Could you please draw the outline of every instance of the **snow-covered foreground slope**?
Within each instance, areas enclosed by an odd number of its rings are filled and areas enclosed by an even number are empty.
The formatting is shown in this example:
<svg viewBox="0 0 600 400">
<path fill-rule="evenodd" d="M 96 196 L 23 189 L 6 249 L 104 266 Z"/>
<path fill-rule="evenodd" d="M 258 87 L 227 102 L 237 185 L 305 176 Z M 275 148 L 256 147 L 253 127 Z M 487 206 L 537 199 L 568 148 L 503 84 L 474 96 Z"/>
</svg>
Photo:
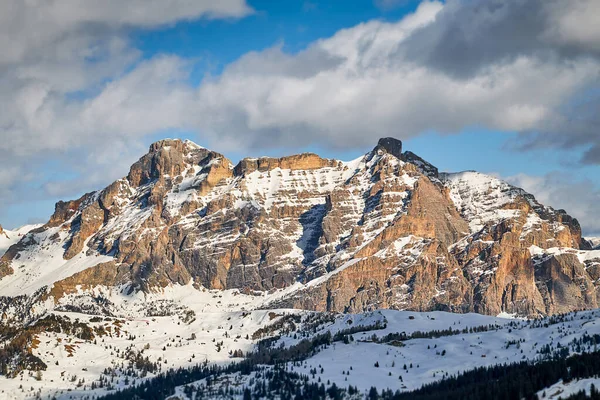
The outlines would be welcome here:
<svg viewBox="0 0 600 400">
<path fill-rule="evenodd" d="M 334 383 L 341 388 L 355 386 L 366 398 L 371 387 L 403 392 L 409 392 L 436 381 L 481 367 L 513 363 L 525 360 L 535 362 L 547 359 L 550 352 L 563 348 L 567 354 L 575 354 L 594 350 L 592 346 L 582 346 L 577 344 L 582 337 L 600 334 L 600 311 L 591 311 L 566 315 L 552 320 L 547 319 L 531 321 L 503 319 L 472 314 L 460 315 L 440 312 L 422 313 L 400 312 L 386 310 L 368 314 L 339 316 L 335 322 L 322 329 L 337 332 L 353 325 L 367 325 L 378 320 L 386 322 L 386 328 L 353 334 L 350 343 L 336 342 L 301 363 L 289 362 L 287 369 L 307 376 L 310 383 Z M 219 383 L 207 387 L 206 380 L 196 382 L 190 386 L 215 394 L 226 385 L 234 384 L 238 387 L 253 386 L 261 383 L 255 375 L 232 374 L 220 377 Z M 435 335 L 436 330 L 441 337 L 412 339 L 399 341 L 388 341 L 385 336 L 397 332 L 422 336 Z M 185 394 L 185 386 L 177 389 L 177 398 L 194 398 Z M 446 336 L 438 331 L 445 330 L 462 331 Z M 279 341 L 288 345 L 295 342 L 287 336 Z M 586 381 L 579 385 L 573 384 L 573 393 L 579 391 Z"/>
<path fill-rule="evenodd" d="M 89 310 L 94 299 L 102 298 L 105 306 L 101 315 L 85 314 L 79 312 L 49 311 L 36 320 L 42 320 L 49 315 L 55 315 L 73 322 L 81 322 L 93 330 L 93 340 L 78 338 L 76 334 L 65 334 L 65 328 L 52 329 L 62 333 L 44 331 L 35 334 L 32 343 L 32 354 L 38 357 L 48 366 L 42 372 L 22 371 L 13 379 L 0 376 L 0 399 L 24 399 L 40 394 L 44 398 L 79 398 L 90 393 L 91 385 L 102 376 L 109 376 L 110 387 L 117 388 L 133 384 L 137 380 L 124 375 L 129 362 L 134 362 L 136 353 L 140 352 L 151 362 L 156 363 L 157 369 L 146 378 L 168 369 L 189 366 L 206 361 L 213 363 L 223 363 L 231 361 L 230 352 L 235 350 L 252 351 L 254 341 L 250 337 L 257 330 L 270 322 L 269 311 L 244 311 L 255 308 L 265 299 L 261 296 L 245 296 L 236 291 L 217 291 L 197 290 L 190 285 L 183 287 L 170 287 L 159 293 L 144 295 L 140 293 L 130 296 L 110 288 L 97 287 L 92 293 L 80 293 L 64 298 L 56 310 L 67 309 Z M 140 372 L 144 367 L 139 364 L 131 369 Z M 95 390 L 100 394 L 106 390 Z"/>
<path fill-rule="evenodd" d="M 409 391 L 446 377 L 478 367 L 527 360 L 540 360 L 547 356 L 546 344 L 556 350 L 558 343 L 572 353 L 592 350 L 591 344 L 576 346 L 575 341 L 586 335 L 600 334 L 600 311 L 587 311 L 544 320 L 529 321 L 470 314 L 455 314 L 440 312 L 421 313 L 385 310 L 359 314 L 337 314 L 290 310 L 260 310 L 261 306 L 282 293 L 252 297 L 235 291 L 218 291 L 198 290 L 189 285 L 170 287 L 161 293 L 128 295 L 99 287 L 92 293 L 81 292 L 66 299 L 56 308 L 36 321 L 47 321 L 50 314 L 61 328 L 32 331 L 31 352 L 46 365 L 41 371 L 25 370 L 18 372 L 14 378 L 0 377 L 0 399 L 23 399 L 35 397 L 65 399 L 112 393 L 116 389 L 137 384 L 167 370 L 207 363 L 223 366 L 238 362 L 255 349 L 260 340 L 275 337 L 272 348 L 288 348 L 298 344 L 301 340 L 315 338 L 328 332 L 332 334 L 331 344 L 318 347 L 316 352 L 301 362 L 288 362 L 288 368 L 308 377 L 310 383 L 332 382 L 340 387 L 355 386 L 363 394 L 372 386 L 382 389 Z M 241 390 L 258 382 L 256 373 L 244 374 L 219 375 L 210 381 L 215 391 L 227 382 Z M 207 381 L 203 380 L 177 388 L 179 394 L 205 386 Z M 103 315 L 93 316 L 93 298 L 100 299 L 105 306 Z M 388 335 L 405 333 L 399 340 Z M 347 340 L 342 339 L 338 332 L 346 332 Z M 76 329 L 67 328 L 69 324 L 79 324 Z"/>
<path fill-rule="evenodd" d="M 576 380 L 566 383 L 561 381 L 549 387 L 538 392 L 537 394 L 540 399 L 563 399 L 581 392 L 583 391 L 588 395 L 590 395 L 592 384 L 597 388 L 600 386 L 600 378 L 588 378 L 586 379 Z"/>
</svg>

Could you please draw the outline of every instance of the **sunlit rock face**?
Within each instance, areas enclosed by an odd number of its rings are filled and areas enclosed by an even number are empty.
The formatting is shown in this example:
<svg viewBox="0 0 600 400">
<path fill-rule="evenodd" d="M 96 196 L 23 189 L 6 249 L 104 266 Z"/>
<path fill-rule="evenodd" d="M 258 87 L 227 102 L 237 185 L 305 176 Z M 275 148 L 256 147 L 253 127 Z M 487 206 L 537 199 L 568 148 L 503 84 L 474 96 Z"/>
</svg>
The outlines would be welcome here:
<svg viewBox="0 0 600 400">
<path fill-rule="evenodd" d="M 212 289 L 240 289 L 247 293 L 287 289 L 274 305 L 352 313 L 381 308 L 416 310 L 441 310 L 495 314 L 502 312 L 531 316 L 597 307 L 598 256 L 581 236 L 580 224 L 563 211 L 540 205 L 533 196 L 496 178 L 474 172 L 440 173 L 437 168 L 412 152 L 403 151 L 401 140 L 384 138 L 367 154 L 350 162 L 322 158 L 310 153 L 278 158 L 244 158 L 235 167 L 226 157 L 188 141 L 169 139 L 151 144 L 149 152 L 132 165 L 128 175 L 105 188 L 72 201 L 59 202 L 48 223 L 26 234 L 4 254 L 0 262 L 0 295 L 31 294 L 45 286 L 48 298 L 58 299 L 77 290 L 99 286 L 127 287 L 129 291 L 152 291 L 173 284 L 193 284 Z"/>
</svg>

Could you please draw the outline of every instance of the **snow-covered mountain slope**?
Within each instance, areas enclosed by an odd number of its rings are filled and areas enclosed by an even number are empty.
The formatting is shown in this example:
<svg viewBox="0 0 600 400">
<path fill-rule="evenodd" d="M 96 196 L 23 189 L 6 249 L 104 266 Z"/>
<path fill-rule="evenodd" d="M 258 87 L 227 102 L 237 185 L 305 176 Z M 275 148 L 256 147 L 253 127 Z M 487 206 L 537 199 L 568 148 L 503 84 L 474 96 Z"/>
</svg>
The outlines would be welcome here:
<svg viewBox="0 0 600 400">
<path fill-rule="evenodd" d="M 15 244 L 26 234 L 30 231 L 34 229 L 39 228 L 42 224 L 32 224 L 23 226 L 14 230 L 9 230 L 3 229 L 0 225 L 0 257 L 5 253 L 8 248 Z"/>
<path fill-rule="evenodd" d="M 495 225 L 508 220 L 521 220 L 523 224 L 520 239 L 535 241 L 534 234 L 541 230 L 549 231 L 550 235 L 545 243 L 539 240 L 541 247 L 552 247 L 553 243 L 558 243 L 565 247 L 572 247 L 579 248 L 581 244 L 581 231 L 573 238 L 577 243 L 561 242 L 561 232 L 567 228 L 574 231 L 579 228 L 577 223 L 570 227 L 572 220 L 564 210 L 556 210 L 541 204 L 530 194 L 495 177 L 472 171 L 457 173 L 442 174 L 442 178 L 450 191 L 449 195 L 463 217 L 468 221 L 472 234 L 480 231 L 487 225 Z"/>
<path fill-rule="evenodd" d="M 505 219 L 516 218 L 519 214 L 519 210 L 510 208 L 504 210 L 503 206 L 514 203 L 519 197 L 525 195 L 524 191 L 514 187 L 500 179 L 473 171 L 466 171 L 460 173 L 442 174 L 442 178 L 450 190 L 450 196 L 454 204 L 468 221 L 472 233 L 480 231 L 487 223 L 496 223 Z"/>
</svg>

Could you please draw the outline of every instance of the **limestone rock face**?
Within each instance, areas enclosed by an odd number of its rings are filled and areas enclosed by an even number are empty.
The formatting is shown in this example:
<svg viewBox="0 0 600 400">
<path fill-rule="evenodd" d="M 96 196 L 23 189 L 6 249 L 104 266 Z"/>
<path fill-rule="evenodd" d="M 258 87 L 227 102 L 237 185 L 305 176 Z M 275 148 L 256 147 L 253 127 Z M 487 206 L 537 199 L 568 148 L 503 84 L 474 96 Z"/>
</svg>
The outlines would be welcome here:
<svg viewBox="0 0 600 400">
<path fill-rule="evenodd" d="M 77 200 L 66 201 L 59 201 L 55 206 L 55 211 L 46 225 L 48 227 L 53 227 L 58 226 L 69 220 L 77 211 L 79 207 L 82 203 L 90 194 L 86 194 Z"/>
<path fill-rule="evenodd" d="M 11 267 L 9 262 L 0 262 L 0 278 L 13 274 L 14 272 L 13 268 Z"/>
<path fill-rule="evenodd" d="M 246 158 L 240 161 L 235 168 L 235 175 L 240 176 L 251 173 L 255 171 L 264 172 L 270 171 L 277 168 L 288 170 L 310 170 L 328 167 L 333 167 L 339 162 L 336 160 L 324 159 L 315 154 L 308 153 L 278 158 L 265 157 L 257 158 Z"/>
<path fill-rule="evenodd" d="M 495 178 L 473 172 L 446 174 L 412 152 L 403 152 L 401 141 L 384 137 L 368 154 L 349 162 L 322 158 L 310 153 L 278 158 L 245 158 L 235 166 L 222 155 L 187 141 L 169 139 L 156 142 L 131 168 L 127 176 L 96 192 L 87 194 L 75 201 L 59 202 L 47 224 L 26 234 L 0 258 L 0 295 L 28 294 L 48 285 L 48 295 L 55 299 L 97 286 L 126 287 L 128 291 L 154 291 L 170 285 L 190 283 L 212 289 L 238 289 L 250 293 L 287 289 L 272 306 L 293 307 L 324 311 L 353 312 L 385 308 L 425 311 L 434 310 L 496 314 L 503 312 L 530 317 L 598 306 L 600 255 L 581 235 L 579 223 L 565 212 L 540 205 L 530 194 Z"/>
<path fill-rule="evenodd" d="M 189 150 L 183 141 L 175 140 L 171 140 L 167 139 L 154 143 L 150 146 L 149 153 L 144 156 L 132 166 L 127 178 L 132 187 L 138 187 L 151 181 L 166 176 L 177 176 L 181 174 L 185 167 L 184 158 L 188 153 Z"/>
<path fill-rule="evenodd" d="M 535 277 L 539 291 L 543 294 L 545 311 L 548 314 L 563 313 L 576 309 L 597 308 L 598 304 L 596 294 L 596 289 L 594 283 L 597 279 L 586 272 L 586 268 L 584 264 L 579 261 L 578 257 L 574 254 L 565 253 L 553 257 L 545 258 L 539 258 L 536 260 Z"/>
</svg>

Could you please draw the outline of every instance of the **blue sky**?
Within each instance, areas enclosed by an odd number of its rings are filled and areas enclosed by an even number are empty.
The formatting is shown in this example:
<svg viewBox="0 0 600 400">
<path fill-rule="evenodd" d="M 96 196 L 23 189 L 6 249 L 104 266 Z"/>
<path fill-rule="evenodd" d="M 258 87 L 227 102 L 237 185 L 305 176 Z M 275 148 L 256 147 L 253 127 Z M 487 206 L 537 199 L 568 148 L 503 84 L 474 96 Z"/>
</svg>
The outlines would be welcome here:
<svg viewBox="0 0 600 400">
<path fill-rule="evenodd" d="M 219 20 L 183 23 L 179 23 L 167 28 L 149 31 L 144 30 L 136 32 L 133 37 L 148 58 L 158 53 L 172 53 L 205 60 L 207 69 L 217 74 L 224 65 L 234 61 L 247 52 L 261 50 L 282 42 L 287 52 L 298 52 L 315 40 L 331 36 L 338 31 L 372 19 L 397 20 L 407 13 L 415 10 L 419 1 L 404 1 L 389 9 L 378 8 L 372 0 L 341 1 L 304 1 L 300 0 L 278 1 L 261 0 L 248 2 L 256 12 L 241 20 Z"/>
<path fill-rule="evenodd" d="M 126 174 L 129 164 L 143 154 L 149 143 L 166 136 L 187 138 L 221 152 L 235 161 L 245 156 L 287 154 L 311 150 L 329 158 L 352 159 L 370 150 L 382 135 L 402 138 L 406 147 L 446 171 L 473 170 L 496 174 L 533 192 L 544 202 L 585 218 L 586 233 L 600 233 L 600 214 L 594 204 L 600 197 L 600 179 L 595 152 L 600 140 L 592 127 L 598 107 L 598 40 L 592 27 L 584 35 L 567 23 L 575 16 L 584 24 L 594 2 L 576 0 L 573 9 L 558 8 L 554 1 L 533 2 L 548 19 L 533 15 L 519 27 L 514 16 L 522 14 L 517 1 L 508 1 L 503 10 L 482 11 L 474 1 L 425 2 L 400 0 L 320 1 L 232 1 L 216 11 L 209 2 L 198 2 L 197 9 L 186 9 L 179 0 L 171 0 L 171 10 L 153 13 L 149 2 L 141 17 L 128 16 L 118 1 L 107 4 L 106 14 L 81 17 L 84 22 L 95 19 L 96 29 L 85 28 L 91 24 L 57 21 L 48 30 L 44 49 L 35 46 L 16 25 L 0 31 L 0 38 L 19 39 L 4 60 L 0 59 L 0 88 L 22 102 L 0 114 L 0 160 L 5 177 L 0 172 L 0 221 L 6 228 L 47 219 L 58 199 L 75 198 Z M 548 26 L 563 29 L 554 41 Z"/>
</svg>

